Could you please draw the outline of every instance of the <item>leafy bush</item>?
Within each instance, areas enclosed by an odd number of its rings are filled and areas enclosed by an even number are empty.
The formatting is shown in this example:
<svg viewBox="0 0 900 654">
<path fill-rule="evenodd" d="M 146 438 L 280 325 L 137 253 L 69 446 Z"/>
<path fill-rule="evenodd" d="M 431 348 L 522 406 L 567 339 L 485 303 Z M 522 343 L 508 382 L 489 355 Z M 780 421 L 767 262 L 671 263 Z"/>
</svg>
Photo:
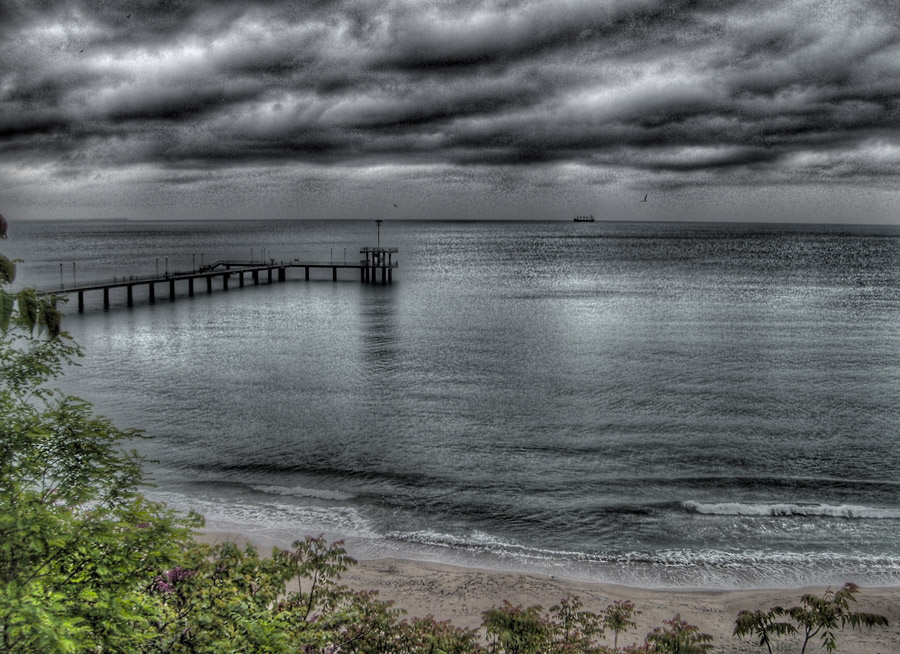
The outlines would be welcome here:
<svg viewBox="0 0 900 654">
<path fill-rule="evenodd" d="M 826 590 L 822 596 L 807 594 L 801 596 L 801 604 L 790 608 L 774 607 L 766 611 L 743 611 L 738 614 L 733 632 L 736 637 L 756 637 L 760 647 L 765 646 L 771 654 L 771 639 L 786 636 L 799 635 L 801 644 L 800 653 L 804 654 L 811 640 L 819 636 L 823 648 L 829 652 L 837 652 L 836 631 L 849 625 L 853 628 L 888 626 L 888 621 L 883 615 L 852 611 L 850 604 L 856 601 L 854 595 L 860 591 L 857 585 L 848 582 L 838 591 Z"/>
</svg>

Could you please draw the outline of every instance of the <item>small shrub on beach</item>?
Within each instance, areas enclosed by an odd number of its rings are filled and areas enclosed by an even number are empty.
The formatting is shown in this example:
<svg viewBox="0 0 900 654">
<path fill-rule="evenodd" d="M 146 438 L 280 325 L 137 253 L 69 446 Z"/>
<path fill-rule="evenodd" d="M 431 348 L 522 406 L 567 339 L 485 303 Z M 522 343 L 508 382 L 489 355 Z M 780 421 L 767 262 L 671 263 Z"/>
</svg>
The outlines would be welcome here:
<svg viewBox="0 0 900 654">
<path fill-rule="evenodd" d="M 511 605 L 507 602 L 484 613 L 483 625 L 488 643 L 487 648 L 488 654 L 620 654 L 626 652 L 681 652 L 689 654 L 706 650 L 680 650 L 664 649 L 665 643 L 660 630 L 652 632 L 643 645 L 633 645 L 623 649 L 618 649 L 618 635 L 637 625 L 630 619 L 640 613 L 631 601 L 618 601 L 598 613 L 583 610 L 583 604 L 578 597 L 566 597 L 546 613 L 537 605 L 525 608 Z M 607 629 L 614 633 L 613 648 L 599 642 L 606 635 Z M 688 625 L 688 631 L 697 629 Z"/>
<path fill-rule="evenodd" d="M 617 601 L 607 607 L 603 615 L 602 624 L 603 627 L 613 632 L 614 636 L 613 650 L 618 649 L 618 636 L 629 629 L 635 627 L 636 623 L 632 620 L 633 616 L 641 614 L 636 609 L 634 603 L 629 600 Z"/>
<path fill-rule="evenodd" d="M 837 652 L 837 631 L 847 626 L 854 628 L 888 626 L 887 618 L 878 614 L 853 611 L 851 605 L 860 589 L 857 585 L 848 582 L 838 591 L 827 590 L 822 596 L 808 594 L 801 596 L 801 604 L 790 608 L 774 607 L 766 611 L 743 611 L 738 614 L 733 634 L 738 637 L 749 637 L 757 639 L 760 647 L 765 646 L 770 654 L 772 650 L 772 638 L 800 635 L 800 654 L 805 654 L 808 645 L 817 635 L 821 641 L 821 647 L 830 652 Z"/>
<path fill-rule="evenodd" d="M 627 653 L 682 654 L 706 654 L 712 651 L 712 636 L 702 632 L 695 626 L 689 624 L 677 614 L 670 620 L 663 621 L 667 628 L 658 627 L 648 634 L 643 645 L 626 649 Z"/>
<path fill-rule="evenodd" d="M 583 605 L 578 597 L 566 597 L 558 605 L 551 607 L 552 623 L 554 634 L 554 643 L 560 652 L 591 652 L 596 651 L 594 638 L 604 636 L 603 617 L 588 611 L 581 610 Z"/>
</svg>

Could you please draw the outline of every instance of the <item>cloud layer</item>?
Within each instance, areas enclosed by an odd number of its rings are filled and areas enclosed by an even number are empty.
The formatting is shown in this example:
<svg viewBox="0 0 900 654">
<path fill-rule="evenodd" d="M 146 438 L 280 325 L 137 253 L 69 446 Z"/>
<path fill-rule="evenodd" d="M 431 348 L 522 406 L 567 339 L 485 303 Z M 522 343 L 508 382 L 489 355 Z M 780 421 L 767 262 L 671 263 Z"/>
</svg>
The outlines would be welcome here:
<svg viewBox="0 0 900 654">
<path fill-rule="evenodd" d="M 900 14 L 888 0 L 800 0 L 750 3 L 724 0 L 511 1 L 507 0 L 284 2 L 40 2 L 21 0 L 0 5 L 0 189 L 7 204 L 27 213 L 180 215 L 254 206 L 277 215 L 348 217 L 368 207 L 387 208 L 397 196 L 421 213 L 437 212 L 442 217 L 564 217 L 601 201 L 618 208 L 643 191 L 679 198 L 685 211 L 707 191 L 745 199 L 806 192 L 880 198 L 881 220 L 898 217 L 890 207 L 900 175 Z"/>
</svg>

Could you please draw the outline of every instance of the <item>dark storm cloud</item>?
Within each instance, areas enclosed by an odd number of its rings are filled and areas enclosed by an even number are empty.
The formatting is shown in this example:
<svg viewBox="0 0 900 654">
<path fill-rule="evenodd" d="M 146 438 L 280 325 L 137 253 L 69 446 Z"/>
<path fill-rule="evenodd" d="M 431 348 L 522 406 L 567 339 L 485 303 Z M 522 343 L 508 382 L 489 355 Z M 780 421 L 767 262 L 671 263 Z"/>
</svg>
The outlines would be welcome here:
<svg viewBox="0 0 900 654">
<path fill-rule="evenodd" d="M 402 69 L 453 70 L 493 64 L 506 64 L 547 53 L 572 52 L 619 54 L 640 49 L 650 42 L 656 50 L 673 44 L 704 26 L 697 18 L 706 14 L 708 5 L 720 10 L 731 2 L 700 2 L 696 0 L 672 0 L 668 2 L 607 2 L 573 1 L 558 3 L 482 3 L 482 12 L 460 13 L 458 7 L 448 7 L 446 11 L 420 17 L 413 6 L 409 16 L 391 28 L 393 48 L 380 54 L 378 65 Z"/>
<path fill-rule="evenodd" d="M 814 183 L 826 178 L 878 186 L 895 179 L 900 161 L 900 28 L 894 4 L 875 0 L 763 2 L 756 3 L 691 0 L 528 1 L 390 2 L 170 2 L 5 2 L 0 9 L 0 166 L 31 165 L 34 178 L 18 172 L 20 180 L 71 174 L 70 166 L 121 171 L 129 167 L 206 171 L 223 167 L 321 165 L 361 170 L 374 166 L 507 167 L 549 171 L 550 165 L 572 165 L 595 171 L 597 179 L 668 185 Z"/>
</svg>

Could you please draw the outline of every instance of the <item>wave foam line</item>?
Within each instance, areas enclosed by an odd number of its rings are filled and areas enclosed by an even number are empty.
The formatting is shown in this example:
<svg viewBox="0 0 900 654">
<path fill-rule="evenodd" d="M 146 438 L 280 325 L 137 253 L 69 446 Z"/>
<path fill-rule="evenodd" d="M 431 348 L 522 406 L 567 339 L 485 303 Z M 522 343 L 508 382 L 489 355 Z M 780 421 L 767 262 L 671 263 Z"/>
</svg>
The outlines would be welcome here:
<svg viewBox="0 0 900 654">
<path fill-rule="evenodd" d="M 820 517 L 850 519 L 900 519 L 900 509 L 894 509 L 853 505 L 834 505 L 814 503 L 744 503 L 736 502 L 706 503 L 694 501 L 686 501 L 681 504 L 686 510 L 708 515 L 734 516 L 785 517 L 799 516 L 804 517 Z"/>
<path fill-rule="evenodd" d="M 316 489 L 301 487 L 292 487 L 269 485 L 251 485 L 252 490 L 272 495 L 291 496 L 306 498 L 341 501 L 354 499 L 354 495 L 336 490 L 320 489 Z"/>
</svg>

